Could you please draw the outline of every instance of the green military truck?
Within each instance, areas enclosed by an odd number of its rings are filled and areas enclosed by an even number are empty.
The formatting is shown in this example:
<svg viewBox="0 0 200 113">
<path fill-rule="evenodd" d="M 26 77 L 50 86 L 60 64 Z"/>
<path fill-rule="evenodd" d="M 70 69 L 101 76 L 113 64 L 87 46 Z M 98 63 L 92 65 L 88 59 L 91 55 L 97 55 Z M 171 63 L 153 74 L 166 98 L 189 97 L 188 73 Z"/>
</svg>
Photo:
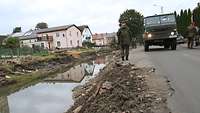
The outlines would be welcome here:
<svg viewBox="0 0 200 113">
<path fill-rule="evenodd" d="M 143 35 L 144 43 L 144 49 L 145 51 L 149 51 L 149 46 L 155 45 L 160 46 L 164 46 L 165 49 L 167 49 L 171 48 L 172 50 L 176 50 L 176 46 L 177 46 L 176 40 L 178 36 L 178 34 L 176 28 L 176 22 L 175 15 L 173 14 L 161 14 L 163 15 L 159 15 L 149 16 L 144 18 L 144 23 L 145 31 Z"/>
</svg>

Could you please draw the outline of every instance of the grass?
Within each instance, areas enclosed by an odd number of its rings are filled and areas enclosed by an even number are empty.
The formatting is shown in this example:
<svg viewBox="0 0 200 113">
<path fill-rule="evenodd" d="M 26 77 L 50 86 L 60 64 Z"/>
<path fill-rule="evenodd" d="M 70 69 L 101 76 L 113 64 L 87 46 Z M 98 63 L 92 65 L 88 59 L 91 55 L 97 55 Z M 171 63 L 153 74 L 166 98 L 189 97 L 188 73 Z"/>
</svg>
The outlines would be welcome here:
<svg viewBox="0 0 200 113">
<path fill-rule="evenodd" d="M 43 69 L 39 70 L 40 71 L 29 73 L 31 74 L 21 75 L 10 75 L 11 77 L 10 81 L 15 81 L 16 83 L 3 87 L 0 87 L 0 96 L 7 95 L 11 93 L 13 93 L 23 88 L 25 88 L 31 85 L 37 84 L 45 78 L 53 76 L 56 76 L 57 73 L 61 73 L 66 71 L 71 67 L 74 65 L 79 64 L 82 62 L 87 61 L 87 57 L 85 56 L 90 56 L 95 54 L 97 52 L 93 49 L 87 49 L 82 48 L 78 49 L 66 52 L 65 54 L 67 55 L 74 54 L 78 54 L 82 57 L 79 57 L 79 60 L 76 60 L 66 65 L 60 65 L 54 69 L 48 71 Z M 47 61 L 58 57 L 57 54 L 52 53 L 45 56 L 31 56 L 31 60 L 29 62 L 43 61 Z M 13 67 L 8 65 L 8 66 L 4 67 L 8 70 Z"/>
<path fill-rule="evenodd" d="M 9 94 L 17 91 L 24 88 L 28 87 L 28 86 L 36 84 L 40 82 L 44 79 L 48 77 L 51 77 L 56 76 L 57 73 L 61 73 L 67 71 L 70 67 L 74 65 L 75 64 L 71 63 L 67 65 L 63 65 L 56 67 L 56 68 L 49 71 L 45 70 L 42 70 L 28 74 L 21 76 L 23 75 L 10 75 L 11 77 L 12 78 L 7 80 L 11 81 L 15 81 L 15 83 L 13 84 L 7 85 L 9 86 L 0 87 L 0 96 L 8 95 Z"/>
</svg>

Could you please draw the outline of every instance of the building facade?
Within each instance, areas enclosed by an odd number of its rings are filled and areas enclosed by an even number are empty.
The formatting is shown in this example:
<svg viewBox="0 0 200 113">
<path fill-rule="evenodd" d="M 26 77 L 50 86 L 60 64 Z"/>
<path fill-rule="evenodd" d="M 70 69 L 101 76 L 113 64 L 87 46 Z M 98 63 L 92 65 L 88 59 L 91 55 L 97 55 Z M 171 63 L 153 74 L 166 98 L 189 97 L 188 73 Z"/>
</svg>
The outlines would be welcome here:
<svg viewBox="0 0 200 113">
<path fill-rule="evenodd" d="M 92 42 L 96 44 L 98 46 L 109 46 L 112 42 L 117 40 L 117 36 L 115 32 L 113 33 L 106 33 L 94 34 L 92 40 Z"/>
<path fill-rule="evenodd" d="M 68 25 L 66 26 L 55 27 L 53 28 L 42 29 L 38 31 L 37 32 L 38 42 L 40 42 L 42 47 L 49 49 L 53 49 L 60 48 L 60 49 L 65 48 L 71 48 L 82 47 L 81 31 L 79 29 L 76 25 Z"/>
<path fill-rule="evenodd" d="M 80 28 L 81 34 L 82 42 L 91 42 L 92 44 L 92 33 L 88 25 L 81 25 L 83 26 L 78 26 L 79 30 Z"/>
</svg>

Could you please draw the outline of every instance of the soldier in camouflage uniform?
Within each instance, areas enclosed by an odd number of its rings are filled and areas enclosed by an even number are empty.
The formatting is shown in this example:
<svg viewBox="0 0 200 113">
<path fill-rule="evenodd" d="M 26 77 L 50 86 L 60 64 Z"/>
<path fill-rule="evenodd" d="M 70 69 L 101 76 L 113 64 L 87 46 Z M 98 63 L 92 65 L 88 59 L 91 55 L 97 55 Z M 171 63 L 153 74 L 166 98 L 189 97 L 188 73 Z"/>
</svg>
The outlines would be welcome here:
<svg viewBox="0 0 200 113">
<path fill-rule="evenodd" d="M 194 38 L 196 34 L 196 30 L 194 26 L 191 24 L 192 25 L 188 26 L 187 32 L 188 44 L 188 48 L 192 49 L 193 48 Z"/>
<path fill-rule="evenodd" d="M 121 57 L 124 62 L 125 58 L 124 60 L 125 57 L 127 61 L 129 57 L 129 47 L 131 42 L 131 38 L 129 29 L 127 25 L 125 24 L 127 23 L 122 22 L 121 24 L 120 22 L 120 27 L 117 33 L 118 38 L 118 42 L 121 48 Z"/>
</svg>

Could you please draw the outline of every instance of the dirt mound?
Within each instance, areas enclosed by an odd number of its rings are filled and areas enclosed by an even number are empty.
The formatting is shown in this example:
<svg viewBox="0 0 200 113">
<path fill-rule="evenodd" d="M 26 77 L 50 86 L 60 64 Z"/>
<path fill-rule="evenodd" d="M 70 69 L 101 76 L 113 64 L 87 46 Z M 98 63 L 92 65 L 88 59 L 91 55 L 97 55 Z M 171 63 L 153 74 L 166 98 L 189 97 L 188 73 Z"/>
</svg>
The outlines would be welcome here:
<svg viewBox="0 0 200 113">
<path fill-rule="evenodd" d="M 50 59 L 42 61 L 37 61 L 25 63 L 19 64 L 14 65 L 14 70 L 20 72 L 25 72 L 22 70 L 29 70 L 34 71 L 39 69 L 50 68 L 50 69 L 55 67 L 56 65 L 65 64 L 72 62 L 74 59 L 73 57 L 69 56 L 59 56 L 56 58 Z"/>
<path fill-rule="evenodd" d="M 157 92 L 150 92 L 150 91 L 145 79 L 145 76 L 149 75 L 152 73 L 152 69 L 146 68 L 141 69 L 129 64 L 125 64 L 116 63 L 113 68 L 102 72 L 101 75 L 96 78 L 88 83 L 86 85 L 77 87 L 74 91 L 74 95 L 75 101 L 74 106 L 73 106 L 65 113 L 155 113 L 157 110 L 156 106 L 160 104 L 161 103 L 165 103 L 166 100 L 160 97 L 155 93 Z"/>
</svg>

